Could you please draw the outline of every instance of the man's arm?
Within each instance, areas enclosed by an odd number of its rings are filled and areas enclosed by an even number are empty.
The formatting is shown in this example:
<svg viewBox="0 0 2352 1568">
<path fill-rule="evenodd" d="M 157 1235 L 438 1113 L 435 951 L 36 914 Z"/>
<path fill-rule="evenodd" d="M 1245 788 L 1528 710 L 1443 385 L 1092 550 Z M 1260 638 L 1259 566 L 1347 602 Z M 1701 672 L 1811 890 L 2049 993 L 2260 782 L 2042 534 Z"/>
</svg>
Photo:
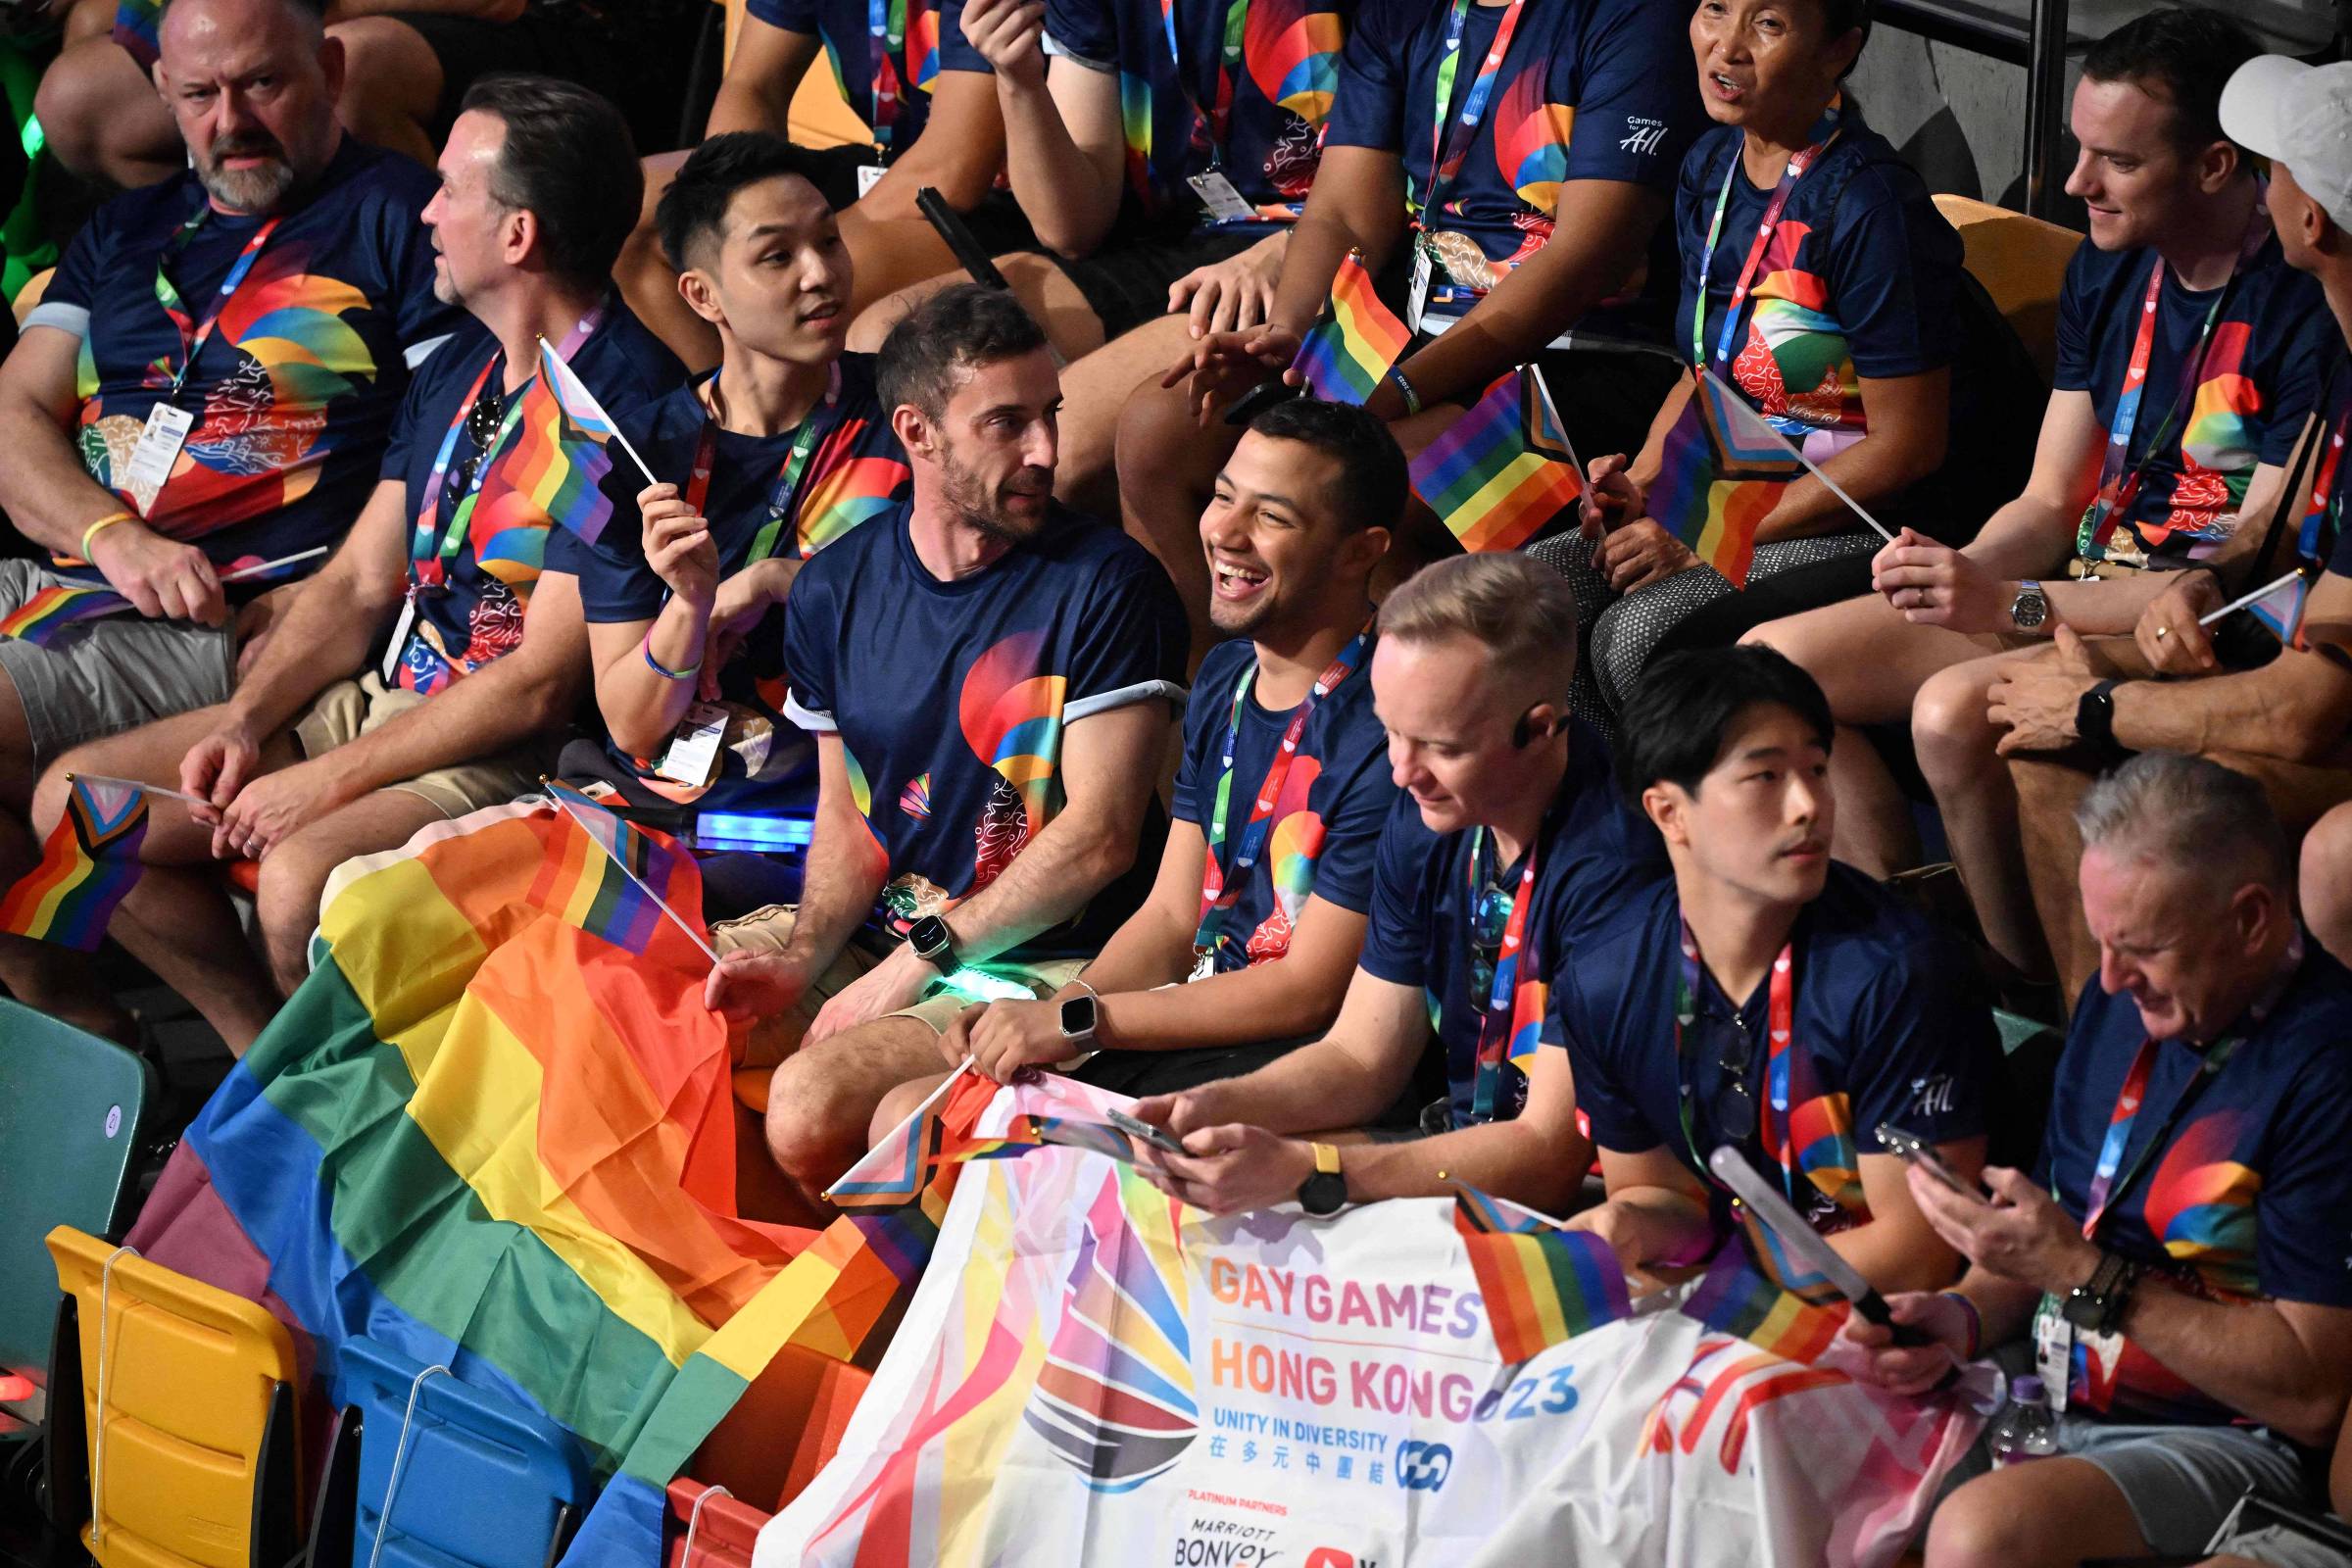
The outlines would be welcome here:
<svg viewBox="0 0 2352 1568">
<path fill-rule="evenodd" d="M 1856 1267 L 1882 1294 L 1940 1289 L 1953 1283 L 1965 1260 L 1932 1229 L 1911 1200 L 1904 1161 L 1891 1154 L 1861 1154 L 1859 1174 L 1872 1220 L 1828 1238 L 1829 1245 Z M 1985 1139 L 1978 1137 L 1938 1146 L 1936 1151 L 1965 1180 L 1973 1180 L 1983 1168 Z"/>
<path fill-rule="evenodd" d="M 1198 823 L 1177 819 L 1170 824 L 1157 873 L 1146 901 L 1110 937 L 1100 954 L 1086 967 L 1085 980 L 1102 996 L 1144 991 L 1184 980 L 1192 965 L 1193 915 L 1198 906 L 1205 839 Z"/>
<path fill-rule="evenodd" d="M 1062 256 L 1076 258 L 1090 254 L 1108 233 L 1120 211 L 1125 173 L 1125 148 L 1117 72 L 1064 56 L 1049 61 L 1044 54 L 1044 6 L 1037 0 L 970 0 L 961 18 L 966 40 L 992 66 L 1004 139 L 1005 163 L 1014 195 L 1041 242 Z"/>
<path fill-rule="evenodd" d="M 1619 291 L 1642 262 L 1652 231 L 1668 211 L 1667 194 L 1623 180 L 1576 179 L 1560 185 L 1553 235 L 1526 261 L 1503 276 L 1465 316 L 1400 365 L 1424 406 L 1483 386 L 1509 367 L 1528 361 L 1597 303 Z M 1395 384 L 1384 382 L 1365 403 L 1385 418 L 1398 418 L 1406 412 Z"/>
<path fill-rule="evenodd" d="M 317 695 L 333 682 L 361 672 L 376 639 L 400 606 L 407 586 L 405 483 L 383 479 L 374 488 L 348 534 L 318 572 L 300 586 L 258 660 L 242 674 L 225 710 L 226 720 L 258 741 L 288 726 Z"/>
<path fill-rule="evenodd" d="M 962 213 L 984 201 L 1005 160 L 1005 131 L 992 74 L 975 71 L 942 71 L 933 83 L 930 114 L 919 138 L 888 166 L 880 180 L 842 217 L 844 236 L 855 252 L 859 229 L 874 223 L 920 219 L 915 203 L 916 192 L 926 186 L 937 189 L 949 206 Z"/>
<path fill-rule="evenodd" d="M 2352 578 L 2326 572 L 2314 584 L 2307 603 L 2306 627 L 2313 651 L 2282 650 L 2275 661 L 2254 669 L 2180 681 L 2131 681 L 2114 688 L 2113 732 L 2118 743 L 2133 751 L 2165 750 L 2203 755 L 2226 749 L 2308 763 L 2325 760 L 2340 750 L 2352 718 L 2352 664 L 2342 645 L 2352 644 Z"/>
<path fill-rule="evenodd" d="M 1296 1135 L 1356 1127 L 1383 1114 L 1410 1083 L 1418 1057 L 1430 1041 L 1421 992 L 1357 971 L 1331 1034 L 1241 1078 L 1141 1102 L 1136 1113 L 1180 1135 L 1187 1156 L 1152 1154 L 1178 1198 L 1217 1213 L 1251 1209 L 1290 1200 L 1314 1167 L 1307 1140 Z M 1571 1204 L 1591 1158 L 1591 1147 L 1576 1130 L 1574 1084 L 1564 1053 L 1543 1052 L 1532 1068 L 1528 1101 L 1518 1117 L 1406 1142 L 1347 1144 L 1341 1160 L 1350 1202 L 1445 1194 L 1456 1180 L 1552 1213 Z"/>
<path fill-rule="evenodd" d="M 706 137 L 740 130 L 766 130 L 784 135 L 788 124 L 790 104 L 806 73 L 822 47 L 816 34 L 786 30 L 747 14 L 707 122 Z"/>
</svg>

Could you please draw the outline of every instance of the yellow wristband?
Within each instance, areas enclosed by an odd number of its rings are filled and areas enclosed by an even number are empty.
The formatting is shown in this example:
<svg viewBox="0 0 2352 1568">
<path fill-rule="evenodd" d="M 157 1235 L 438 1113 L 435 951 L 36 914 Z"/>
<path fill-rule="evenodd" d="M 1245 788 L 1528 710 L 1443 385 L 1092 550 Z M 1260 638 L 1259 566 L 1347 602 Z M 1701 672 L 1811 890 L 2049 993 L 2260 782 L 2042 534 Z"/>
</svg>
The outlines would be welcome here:
<svg viewBox="0 0 2352 1568">
<path fill-rule="evenodd" d="M 88 526 L 81 537 L 80 556 L 85 563 L 91 561 L 91 547 L 94 537 L 103 530 L 120 523 L 137 520 L 136 515 L 129 511 L 119 511 L 99 518 Z"/>
</svg>

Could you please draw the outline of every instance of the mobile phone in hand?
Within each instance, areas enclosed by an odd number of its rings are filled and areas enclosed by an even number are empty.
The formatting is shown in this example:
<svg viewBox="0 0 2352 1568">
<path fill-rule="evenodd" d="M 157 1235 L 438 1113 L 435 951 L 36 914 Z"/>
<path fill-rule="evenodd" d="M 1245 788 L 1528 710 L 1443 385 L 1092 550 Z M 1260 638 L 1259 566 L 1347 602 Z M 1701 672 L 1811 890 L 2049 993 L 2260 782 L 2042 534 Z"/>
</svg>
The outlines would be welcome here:
<svg viewBox="0 0 2352 1568">
<path fill-rule="evenodd" d="M 1985 1195 L 1982 1189 L 1964 1180 L 1948 1163 L 1934 1147 L 1918 1136 L 1883 1122 L 1876 1130 L 1876 1136 L 1886 1151 L 1907 1163 L 1923 1169 L 1952 1192 L 1979 1201 L 1984 1200 Z"/>
<path fill-rule="evenodd" d="M 1104 1112 L 1109 1125 L 1140 1142 L 1166 1152 L 1182 1154 L 1187 1152 L 1181 1143 L 1165 1130 L 1137 1118 L 1122 1110 L 1111 1108 Z"/>
</svg>

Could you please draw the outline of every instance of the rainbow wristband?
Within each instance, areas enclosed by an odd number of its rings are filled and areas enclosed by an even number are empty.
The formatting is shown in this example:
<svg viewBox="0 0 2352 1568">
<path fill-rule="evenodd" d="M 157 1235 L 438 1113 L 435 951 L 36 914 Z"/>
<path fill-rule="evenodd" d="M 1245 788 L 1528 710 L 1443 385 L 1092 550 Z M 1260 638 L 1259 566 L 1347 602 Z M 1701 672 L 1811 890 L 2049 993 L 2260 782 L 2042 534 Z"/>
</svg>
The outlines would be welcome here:
<svg viewBox="0 0 2352 1568">
<path fill-rule="evenodd" d="M 650 626 L 640 649 L 647 665 L 662 678 L 674 682 L 680 682 L 693 678 L 701 668 L 701 660 L 680 669 L 673 670 L 663 665 L 656 659 L 651 650 L 651 628 Z"/>
</svg>

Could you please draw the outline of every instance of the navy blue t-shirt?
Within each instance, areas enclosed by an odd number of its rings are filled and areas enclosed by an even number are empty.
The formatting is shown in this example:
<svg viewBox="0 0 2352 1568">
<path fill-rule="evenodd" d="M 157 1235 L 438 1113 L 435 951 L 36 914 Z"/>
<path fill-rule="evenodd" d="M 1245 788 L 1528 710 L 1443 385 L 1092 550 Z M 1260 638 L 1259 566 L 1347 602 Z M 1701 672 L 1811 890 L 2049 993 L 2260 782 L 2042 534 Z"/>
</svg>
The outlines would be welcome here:
<svg viewBox="0 0 2352 1568">
<path fill-rule="evenodd" d="M 2272 1298 L 2352 1308 L 2352 1141 L 2343 1136 L 2343 1107 L 2352 1102 L 2352 972 L 2310 943 L 2291 980 L 2262 1020 L 2246 1019 L 2242 1044 L 2186 1107 L 2159 1155 L 2111 1204 L 2097 1241 L 2128 1258 L 2164 1269 L 2181 1287 L 2219 1300 Z M 2123 1086 L 2147 1034 L 2130 995 L 2108 995 L 2094 980 L 2078 1004 L 2058 1069 L 2037 1181 L 2078 1220 L 2088 1212 L 2088 1192 Z M 2138 1420 L 2216 1422 L 2231 1416 L 2126 1339 L 2076 1335 L 2069 1407 Z M 2201 1064 L 2201 1053 L 2181 1041 L 2157 1046 L 2140 1109 L 2117 1165 L 2118 1181 L 2133 1168 Z"/>
<path fill-rule="evenodd" d="M 544 468 L 544 427 L 524 417 L 478 475 L 475 501 L 454 555 L 444 561 L 446 591 L 417 593 L 416 616 L 395 670 L 395 684 L 427 695 L 518 646 L 531 591 L 544 567 L 561 564 L 550 545 L 550 531 L 570 540 L 523 485 Z M 435 562 L 466 498 L 458 479 L 479 451 L 466 417 L 476 384 L 495 395 L 504 387 L 503 356 L 496 337 L 478 322 L 471 322 L 419 368 L 394 425 L 379 476 L 406 485 L 405 516 L 413 556 L 419 533 Z M 567 360 L 599 403 L 617 416 L 665 393 L 685 376 L 683 365 L 616 297 L 611 297 L 596 328 Z M 458 427 L 430 529 L 417 528 L 437 458 L 454 422 Z M 507 407 L 533 394 L 535 381 L 507 395 Z M 635 474 L 624 455 L 612 451 L 602 460 Z M 591 501 L 581 520 L 601 508 Z"/>
<path fill-rule="evenodd" d="M 867 520 L 893 514 L 910 493 L 910 469 L 876 397 L 872 356 L 845 354 L 838 362 L 838 385 L 811 415 L 819 429 L 794 494 L 780 497 L 777 489 L 800 429 L 760 438 L 718 430 L 705 507 L 724 578 L 742 570 L 779 501 L 793 520 L 774 550 L 806 559 Z M 656 776 L 657 758 L 633 758 L 607 742 L 608 755 L 655 792 L 712 810 L 775 812 L 801 809 L 813 799 L 812 750 L 785 716 L 784 610 L 778 605 L 745 637 L 719 674 L 718 703 L 729 714 L 716 776 L 704 789 Z M 591 624 L 640 622 L 657 616 L 667 596 L 666 586 L 645 562 L 639 495 L 644 476 L 628 464 L 614 466 L 603 484 L 612 519 L 593 548 L 566 535 L 551 551 L 550 564 L 579 575 L 584 616 Z M 658 474 L 677 476 L 682 489 L 693 468 L 707 418 L 699 389 L 708 375 L 618 420 L 620 429 Z"/>
<path fill-rule="evenodd" d="M 1358 967 L 1375 978 L 1423 990 L 1446 1069 L 1456 1126 L 1469 1124 L 1473 1111 L 1478 1048 L 1490 997 L 1493 953 L 1498 947 L 1524 866 L 1524 857 L 1492 870 L 1487 887 L 1474 891 L 1478 831 L 1433 832 L 1408 794 L 1396 798 L 1378 847 L 1371 916 Z M 1615 787 L 1607 743 L 1582 720 L 1573 720 L 1567 769 L 1537 842 L 1538 873 L 1524 936 L 1516 987 L 1539 1016 L 1548 1013 L 1547 998 L 1555 967 L 1583 950 L 1584 931 L 1629 888 L 1640 884 L 1665 862 L 1657 834 L 1647 820 L 1627 805 Z M 1498 1104 L 1506 1116 L 1524 1105 L 1528 1087 L 1522 1070 L 1506 1062 Z"/>
<path fill-rule="evenodd" d="M 2104 547 L 2105 555 L 2123 561 L 2208 556 L 2228 540 L 2256 466 L 2285 462 L 2331 366 L 2346 350 L 2317 279 L 2287 265 L 2275 237 L 2268 239 L 2231 284 L 2182 414 L 2148 465 L 2134 501 Z M 2089 392 L 2101 429 L 2112 432 L 2156 253 L 2148 248 L 2108 254 L 2086 244 L 2078 249 L 2067 270 L 2059 304 L 2054 389 Z M 2127 463 L 2138 465 L 2167 420 L 2218 290 L 2188 291 L 2169 269 L 2159 295 L 2158 320 Z M 2077 481 L 2082 506 L 2096 493 L 2104 439 Z"/>
<path fill-rule="evenodd" d="M 886 162 L 914 144 L 925 127 L 938 75 L 943 70 L 994 74 L 987 61 L 965 41 L 959 23 L 964 0 L 885 0 L 884 31 L 878 40 L 871 29 L 871 12 L 865 0 L 749 0 L 749 15 L 775 27 L 820 39 L 838 87 L 851 110 L 871 129 Z M 890 105 L 878 119 L 876 108 L 878 88 Z"/>
<path fill-rule="evenodd" d="M 125 473 L 150 408 L 169 397 L 186 341 L 157 295 L 159 263 L 179 294 L 189 333 L 215 307 L 220 286 L 265 220 L 211 212 L 183 245 L 173 237 L 208 199 L 192 172 L 121 196 L 97 211 L 69 246 L 46 294 L 25 324 L 63 328 L 80 339 L 78 446 L 86 470 L 162 535 L 199 545 L 217 566 L 234 569 L 341 540 L 377 481 L 388 438 L 414 367 L 469 318 L 433 297 L 433 248 L 418 216 L 436 188 L 432 173 L 409 160 L 345 138 L 307 203 L 283 216 L 220 316 L 176 402 L 197 420 L 159 494 L 134 493 Z M 96 568 L 58 562 L 69 577 L 101 581 Z M 232 598 L 249 597 L 268 583 L 230 584 Z"/>
<path fill-rule="evenodd" d="M 1260 227 L 1297 219 L 1314 175 L 1337 83 L 1341 49 L 1355 0 L 1250 0 L 1238 38 L 1227 38 L 1228 0 L 1171 0 L 1172 12 L 1163 15 L 1161 0 L 1048 0 L 1047 32 L 1049 51 L 1118 76 L 1130 201 L 1149 220 L 1198 227 Z M 1221 226 L 1207 213 L 1187 180 L 1213 169 L 1221 172 L 1257 216 Z M 1222 133 L 1212 124 L 1225 102 Z M 1238 56 L 1228 68 L 1228 43 Z"/>
<path fill-rule="evenodd" d="M 1685 149 L 1705 124 L 1682 8 L 1649 0 L 1529 0 L 1455 177 L 1441 191 L 1442 209 L 1425 220 L 1438 254 L 1428 305 L 1458 316 L 1549 238 L 1561 183 L 1581 179 L 1620 180 L 1670 193 Z M 1431 192 L 1437 83 L 1455 9 L 1442 0 L 1365 0 L 1343 55 L 1326 143 L 1401 153 L 1409 210 L 1420 214 Z M 1499 26 L 1504 7 L 1472 5 L 1464 18 L 1452 97 L 1444 121 L 1450 135 Z M 1672 235 L 1663 223 L 1652 247 L 1647 295 L 1655 307 L 1651 329 L 1662 332 L 1673 289 Z"/>
<path fill-rule="evenodd" d="M 1784 433 L 1800 440 L 1813 431 L 1866 432 L 1859 378 L 1888 379 L 1939 369 L 1954 361 L 1964 255 L 1960 236 L 1935 207 L 1921 179 L 1849 104 L 1840 113 L 1840 131 L 1826 153 L 1796 180 L 1754 274 L 1744 319 L 1733 331 L 1729 364 L 1717 369 Z M 1682 280 L 1674 339 L 1677 352 L 1688 356 L 1706 240 L 1728 172 L 1731 184 L 1722 229 L 1705 281 L 1704 360 L 1713 368 L 1731 298 L 1773 192 L 1750 182 L 1740 158 L 1744 133 L 1725 125 L 1703 135 L 1684 161 L 1674 206 Z"/>
<path fill-rule="evenodd" d="M 1369 644 L 1353 672 L 1317 705 L 1302 729 L 1297 754 L 1275 805 L 1265 849 L 1219 930 L 1216 968 L 1223 973 L 1283 956 L 1309 895 L 1359 914 L 1371 908 L 1374 854 L 1397 793 L 1386 760 L 1386 732 L 1372 710 Z M 1204 659 L 1186 716 L 1184 750 L 1175 780 L 1172 815 L 1207 831 L 1215 809 L 1238 683 L 1255 668 L 1254 647 L 1247 638 L 1219 643 Z M 1254 692 L 1244 701 L 1234 750 L 1221 868 L 1230 870 L 1261 786 L 1297 709 L 1273 712 L 1260 706 Z"/>
<path fill-rule="evenodd" d="M 1859 1189 L 1859 1153 L 1879 1152 L 1874 1129 L 1886 1122 L 1936 1144 L 1971 1138 L 1986 1131 L 1987 1094 L 2000 1059 L 1997 1033 L 1968 954 L 1911 907 L 1859 870 L 1833 861 L 1824 890 L 1802 912 L 1792 932 L 1792 1040 L 1785 1121 L 1811 1183 L 1788 1196 L 1824 1230 L 1868 1219 Z M 1693 1136 L 1686 1141 L 1680 1111 L 1685 1074 L 1676 1054 L 1676 1003 L 1683 977 L 1679 893 L 1670 873 L 1628 895 L 1589 932 L 1556 974 L 1544 1044 L 1569 1051 L 1580 1104 L 1597 1147 L 1624 1154 L 1664 1147 L 1712 1192 L 1715 1185 L 1696 1158 L 1732 1142 L 1776 1182 L 1786 1174 L 1764 1146 L 1760 1125 L 1722 1126 L 1723 1062 L 1742 1058 L 1753 1102 L 1761 1106 L 1768 1079 L 1770 977 L 1736 1004 L 1701 964 L 1693 1022 L 1685 1038 Z"/>
<path fill-rule="evenodd" d="M 1126 534 L 1056 507 L 1038 535 L 970 576 L 944 582 L 930 574 L 913 548 L 906 507 L 851 533 L 810 560 L 788 593 L 785 646 L 790 718 L 808 731 L 839 733 L 857 806 L 886 855 L 890 879 L 874 915 L 883 933 L 900 938 L 915 918 L 942 911 L 987 887 L 1065 804 L 1058 775 L 1064 728 L 1091 715 L 1139 702 L 1182 702 L 1187 631 L 1180 603 L 1160 564 Z M 1133 868 L 1072 918 L 1006 951 L 1009 960 L 1092 955 L 1140 904 L 1155 867 L 1140 855 Z"/>
</svg>

